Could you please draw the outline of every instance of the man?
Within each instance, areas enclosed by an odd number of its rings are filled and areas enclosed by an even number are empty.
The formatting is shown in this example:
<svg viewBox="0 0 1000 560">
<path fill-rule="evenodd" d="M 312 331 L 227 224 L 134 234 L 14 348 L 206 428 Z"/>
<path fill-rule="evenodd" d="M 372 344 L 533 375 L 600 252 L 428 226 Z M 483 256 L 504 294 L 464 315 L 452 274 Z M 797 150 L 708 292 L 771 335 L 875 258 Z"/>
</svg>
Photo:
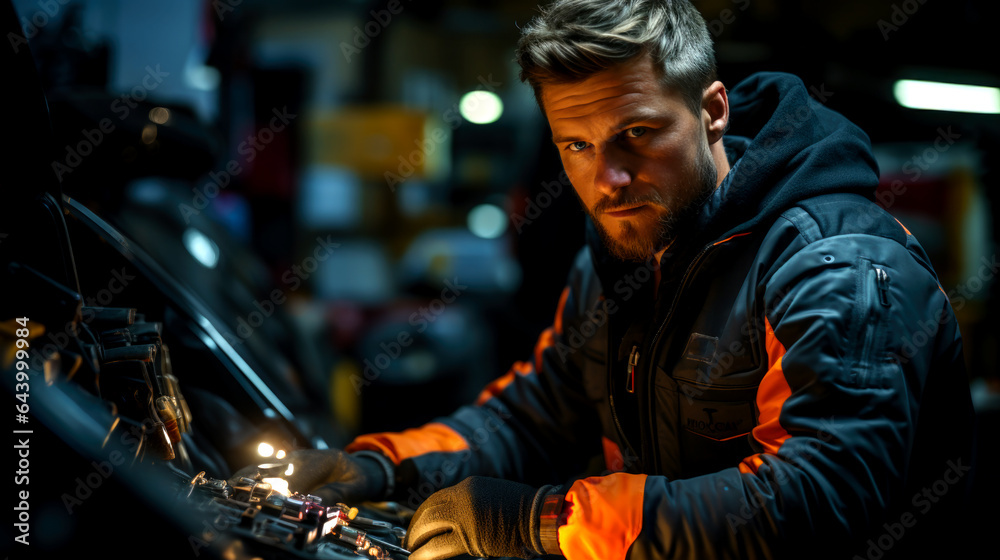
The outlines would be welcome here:
<svg viewBox="0 0 1000 560">
<path fill-rule="evenodd" d="M 784 74 L 757 74 L 728 92 L 716 78 L 711 43 L 703 19 L 687 1 L 558 0 L 523 30 L 516 57 L 549 123 L 567 174 L 590 217 L 587 248 L 580 252 L 550 328 L 542 333 L 532 357 L 487 387 L 476 403 L 418 429 L 359 437 L 343 451 L 309 451 L 296 456 L 313 484 L 325 483 L 339 499 L 393 499 L 418 505 L 405 542 L 415 560 L 461 555 L 525 557 L 546 554 L 599 559 L 812 557 L 881 558 L 922 548 L 956 509 L 970 476 L 971 405 L 956 320 L 926 256 L 909 231 L 871 201 L 879 178 L 866 134 L 811 98 L 800 80 Z"/>
</svg>

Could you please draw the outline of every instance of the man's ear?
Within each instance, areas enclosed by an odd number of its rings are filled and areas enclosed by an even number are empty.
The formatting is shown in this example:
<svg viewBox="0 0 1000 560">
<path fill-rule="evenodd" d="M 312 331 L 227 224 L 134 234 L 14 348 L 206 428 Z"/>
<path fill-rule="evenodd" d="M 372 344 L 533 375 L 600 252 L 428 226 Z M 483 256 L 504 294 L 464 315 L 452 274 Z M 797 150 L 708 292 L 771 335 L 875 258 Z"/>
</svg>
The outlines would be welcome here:
<svg viewBox="0 0 1000 560">
<path fill-rule="evenodd" d="M 706 129 L 708 143 L 713 144 L 721 139 L 728 125 L 729 111 L 729 106 L 727 92 L 721 81 L 715 81 L 704 90 L 702 101 L 702 116 Z"/>
</svg>

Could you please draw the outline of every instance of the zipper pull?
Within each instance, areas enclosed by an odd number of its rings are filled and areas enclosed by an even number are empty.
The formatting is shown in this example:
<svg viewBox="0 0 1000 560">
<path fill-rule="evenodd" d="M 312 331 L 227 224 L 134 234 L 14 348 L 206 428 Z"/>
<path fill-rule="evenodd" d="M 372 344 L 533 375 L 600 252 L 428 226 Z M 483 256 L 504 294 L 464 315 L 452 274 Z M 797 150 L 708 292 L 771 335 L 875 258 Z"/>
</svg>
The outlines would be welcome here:
<svg viewBox="0 0 1000 560">
<path fill-rule="evenodd" d="M 879 293 L 880 303 L 886 307 L 890 307 L 890 303 L 888 297 L 888 288 L 889 278 L 884 269 L 876 267 L 875 269 L 876 273 L 876 277 Z"/>
<path fill-rule="evenodd" d="M 635 385 L 634 381 L 635 370 L 639 357 L 638 346 L 633 346 L 629 358 L 627 368 L 627 373 L 628 375 L 626 388 L 627 392 L 631 394 L 634 393 Z"/>
</svg>

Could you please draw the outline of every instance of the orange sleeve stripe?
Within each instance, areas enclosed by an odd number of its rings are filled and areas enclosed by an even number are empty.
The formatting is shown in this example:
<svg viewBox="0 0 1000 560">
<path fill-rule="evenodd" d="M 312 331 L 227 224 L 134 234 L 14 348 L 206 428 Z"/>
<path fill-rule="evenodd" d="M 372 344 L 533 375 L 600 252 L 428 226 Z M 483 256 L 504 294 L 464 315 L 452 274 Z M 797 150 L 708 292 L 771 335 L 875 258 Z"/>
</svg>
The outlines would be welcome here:
<svg viewBox="0 0 1000 560">
<path fill-rule="evenodd" d="M 607 476 L 586 478 L 573 483 L 566 495 L 563 509 L 566 521 L 558 529 L 558 539 L 562 553 L 569 560 L 599 559 L 604 560 L 623 560 L 642 528 L 644 488 L 647 476 L 622 473 L 616 473 Z"/>
<path fill-rule="evenodd" d="M 534 366 L 536 371 L 542 369 L 543 358 L 543 354 L 545 350 L 554 344 L 555 340 L 555 336 L 552 328 L 551 327 L 544 330 L 539 337 L 534 350 Z"/>
<path fill-rule="evenodd" d="M 765 316 L 765 347 L 768 357 L 768 369 L 759 385 L 756 399 L 759 412 L 758 424 L 752 430 L 753 436 L 763 448 L 765 453 L 775 455 L 783 443 L 792 436 L 779 424 L 780 411 L 792 393 L 782 369 L 782 360 L 786 350 L 774 334 L 772 326 Z M 744 459 L 740 471 L 756 473 L 762 461 L 757 455 Z"/>
<path fill-rule="evenodd" d="M 562 318 L 564 310 L 570 291 L 569 286 L 566 286 L 561 294 L 553 324 L 555 334 L 561 335 L 563 331 L 562 326 Z"/>
<path fill-rule="evenodd" d="M 739 472 L 747 474 L 756 474 L 760 466 L 764 464 L 760 453 L 758 453 L 744 459 L 738 466 Z"/>
<path fill-rule="evenodd" d="M 511 369 L 505 374 L 497 378 L 488 384 L 479 395 L 476 401 L 476 405 L 480 406 L 493 397 L 499 394 L 509 385 L 515 380 L 515 375 L 520 375 L 525 376 L 530 374 L 534 371 L 531 362 L 519 361 L 514 363 Z"/>
<path fill-rule="evenodd" d="M 620 448 L 615 442 L 602 435 L 602 447 L 606 468 L 611 471 L 616 472 L 624 470 L 624 458 Z"/>
<path fill-rule="evenodd" d="M 555 334 L 560 334 L 562 330 L 562 315 L 569 293 L 568 285 L 562 293 L 555 316 L 554 326 L 546 329 L 542 332 L 537 341 L 533 353 L 534 363 L 521 361 L 515 362 L 509 371 L 486 386 L 477 398 L 476 405 L 481 405 L 504 390 L 515 378 L 515 374 L 526 376 L 542 367 L 544 351 L 555 343 Z"/>
<path fill-rule="evenodd" d="M 381 433 L 361 435 L 345 447 L 345 451 L 350 452 L 364 450 L 378 451 L 384 454 L 396 465 L 407 459 L 433 452 L 456 452 L 465 450 L 469 448 L 468 442 L 459 434 L 447 425 L 439 423 L 429 423 L 421 427 L 407 430 L 397 433 Z"/>
<path fill-rule="evenodd" d="M 477 398 L 475 405 L 480 406 L 493 397 L 501 393 L 508 385 L 514 381 L 515 375 L 513 368 L 505 374 L 497 378 L 488 384 L 481 392 Z"/>
</svg>

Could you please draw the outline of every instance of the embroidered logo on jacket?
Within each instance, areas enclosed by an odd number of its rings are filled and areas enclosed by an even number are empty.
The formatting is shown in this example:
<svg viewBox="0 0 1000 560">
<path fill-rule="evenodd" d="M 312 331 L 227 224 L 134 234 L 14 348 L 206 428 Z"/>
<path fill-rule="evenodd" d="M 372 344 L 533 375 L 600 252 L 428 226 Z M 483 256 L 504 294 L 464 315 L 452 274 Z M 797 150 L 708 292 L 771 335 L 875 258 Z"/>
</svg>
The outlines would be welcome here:
<svg viewBox="0 0 1000 560">
<path fill-rule="evenodd" d="M 752 428 L 752 410 L 750 403 L 741 401 L 735 402 L 710 402 L 702 401 L 688 405 L 682 401 L 681 411 L 682 417 L 682 425 L 686 430 L 710 439 L 721 441 L 742 436 L 748 433 Z"/>
</svg>

